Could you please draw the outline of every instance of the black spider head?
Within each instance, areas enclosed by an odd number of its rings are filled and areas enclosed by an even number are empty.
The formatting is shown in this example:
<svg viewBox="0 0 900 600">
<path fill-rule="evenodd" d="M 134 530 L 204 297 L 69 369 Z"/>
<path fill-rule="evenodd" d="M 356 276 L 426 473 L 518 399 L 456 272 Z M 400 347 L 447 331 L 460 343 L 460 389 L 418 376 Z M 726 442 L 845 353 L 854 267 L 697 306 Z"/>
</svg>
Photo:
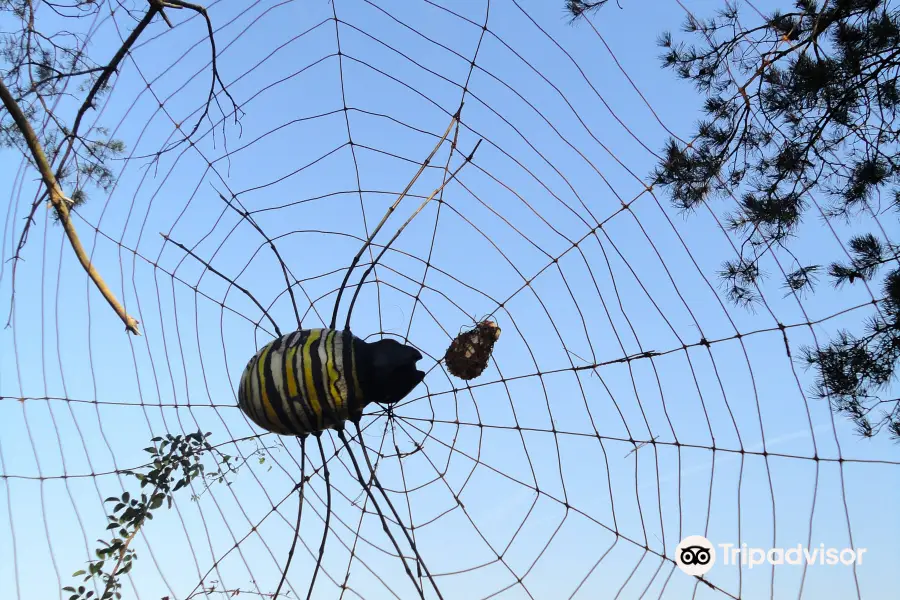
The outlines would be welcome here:
<svg viewBox="0 0 900 600">
<path fill-rule="evenodd" d="M 422 358 L 422 354 L 416 349 L 392 339 L 388 338 L 369 343 L 363 342 L 359 343 L 360 357 L 361 384 L 366 402 L 374 402 L 386 404 L 393 404 L 403 399 L 424 379 L 425 373 L 417 369 L 416 362 Z"/>
</svg>

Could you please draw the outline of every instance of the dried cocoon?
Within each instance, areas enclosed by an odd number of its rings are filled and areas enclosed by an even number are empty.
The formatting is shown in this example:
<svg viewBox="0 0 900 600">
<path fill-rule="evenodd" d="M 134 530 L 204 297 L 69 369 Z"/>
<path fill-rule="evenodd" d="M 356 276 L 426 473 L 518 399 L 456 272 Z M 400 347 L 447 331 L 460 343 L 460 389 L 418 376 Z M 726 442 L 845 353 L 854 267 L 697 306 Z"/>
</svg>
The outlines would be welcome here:
<svg viewBox="0 0 900 600">
<path fill-rule="evenodd" d="M 475 328 L 460 334 L 452 341 L 444 356 L 444 364 L 452 375 L 464 380 L 470 380 L 480 376 L 487 366 L 492 353 L 494 344 L 499 338 L 501 330 L 495 322 L 486 320 L 477 324 Z"/>
</svg>

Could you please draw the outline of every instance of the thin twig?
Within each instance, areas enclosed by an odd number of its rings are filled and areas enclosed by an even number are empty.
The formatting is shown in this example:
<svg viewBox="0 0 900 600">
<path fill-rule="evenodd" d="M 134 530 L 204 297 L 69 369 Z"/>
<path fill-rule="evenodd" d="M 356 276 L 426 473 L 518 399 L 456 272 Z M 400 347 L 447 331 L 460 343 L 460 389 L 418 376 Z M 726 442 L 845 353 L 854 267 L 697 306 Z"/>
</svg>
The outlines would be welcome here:
<svg viewBox="0 0 900 600">
<path fill-rule="evenodd" d="M 206 22 L 212 55 L 211 61 L 212 81 L 203 113 L 185 139 L 189 139 L 197 131 L 203 120 L 209 114 L 209 107 L 214 98 L 221 111 L 218 99 L 215 95 L 215 84 L 217 80 L 223 91 L 232 104 L 235 124 L 238 124 L 238 112 L 239 108 L 220 76 L 217 65 L 217 54 L 212 23 L 205 8 L 200 5 L 180 0 L 150 0 L 152 6 L 158 6 L 161 11 L 163 7 L 177 9 L 187 8 L 201 15 Z"/>
</svg>

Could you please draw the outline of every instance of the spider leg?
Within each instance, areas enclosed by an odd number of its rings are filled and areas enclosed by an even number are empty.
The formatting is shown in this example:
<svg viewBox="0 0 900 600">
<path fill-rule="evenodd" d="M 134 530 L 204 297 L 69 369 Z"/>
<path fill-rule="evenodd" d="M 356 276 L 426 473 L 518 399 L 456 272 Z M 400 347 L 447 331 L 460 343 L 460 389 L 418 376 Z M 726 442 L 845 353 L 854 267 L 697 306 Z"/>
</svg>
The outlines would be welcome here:
<svg viewBox="0 0 900 600">
<path fill-rule="evenodd" d="M 424 599 L 424 594 L 404 557 L 399 545 L 390 530 L 386 519 L 375 497 L 365 479 L 360 468 L 359 464 L 343 430 L 338 428 L 338 435 L 347 450 L 352 462 L 357 475 L 358 480 L 367 494 L 373 505 L 381 521 L 383 529 L 392 543 L 400 559 L 409 578 L 412 582 L 420 598 Z M 380 489 L 380 484 L 377 483 L 377 479 L 367 458 L 372 479 Z M 357 431 L 362 439 L 362 434 L 357 422 Z"/>
<path fill-rule="evenodd" d="M 276 247 L 274 242 L 263 230 L 252 216 L 240 203 L 239 199 L 232 194 L 232 200 L 227 200 L 222 193 L 216 190 L 221 200 L 238 214 L 256 230 L 267 242 L 274 254 L 281 268 L 297 322 L 297 328 L 302 330 L 302 321 L 298 309 L 292 285 L 289 276 L 288 268 Z"/>
<path fill-rule="evenodd" d="M 373 481 L 383 496 L 395 518 L 400 525 L 406 539 L 415 555 L 417 562 L 425 572 L 425 574 L 439 598 L 443 600 L 443 597 L 419 552 L 415 543 L 404 525 L 398 513 L 386 493 L 372 467 L 365 444 L 362 441 L 362 433 L 357 422 L 355 423 L 359 435 L 364 457 L 371 472 Z"/>
<path fill-rule="evenodd" d="M 300 481 L 298 485 L 299 495 L 297 519 L 293 539 L 282 575 L 273 598 L 278 598 L 288 573 L 298 540 L 304 499 L 306 452 L 305 444 L 306 436 L 300 436 L 301 454 L 301 474 Z"/>
<path fill-rule="evenodd" d="M 444 180 L 441 185 L 428 196 L 423 201 L 418 207 L 398 229 L 389 241 L 384 245 L 379 253 L 369 265 L 364 272 L 350 302 L 344 329 L 350 329 L 350 319 L 354 306 L 365 280 L 381 258 L 403 231 L 434 197 L 438 195 L 450 182 L 454 180 L 462 168 L 471 161 L 481 141 L 479 140 L 470 154 L 466 157 L 464 162 L 451 174 L 449 178 Z"/>
<path fill-rule="evenodd" d="M 331 511 L 331 491 L 330 476 L 326 458 L 321 438 L 321 431 L 314 434 L 318 445 L 323 466 L 326 489 L 326 515 L 322 539 L 319 549 L 317 560 L 308 591 L 307 600 L 311 598 L 318 573 L 320 569 L 323 558 L 330 525 Z"/>
<path fill-rule="evenodd" d="M 267 318 L 271 323 L 277 337 L 281 337 L 281 331 L 274 319 L 257 299 L 252 294 L 249 290 L 227 276 L 200 257 L 184 245 L 165 234 L 159 233 L 165 241 L 176 246 L 203 265 L 208 270 L 221 278 L 250 298 Z"/>
<path fill-rule="evenodd" d="M 446 130 L 420 168 L 394 203 L 387 211 L 353 259 L 338 290 L 333 311 L 330 327 L 333 330 L 336 326 L 336 321 L 342 295 L 351 274 L 365 251 L 370 245 L 389 217 L 412 188 L 415 183 L 427 167 L 433 157 L 449 135 L 454 124 L 458 122 L 460 115 L 458 111 L 452 118 Z"/>
</svg>

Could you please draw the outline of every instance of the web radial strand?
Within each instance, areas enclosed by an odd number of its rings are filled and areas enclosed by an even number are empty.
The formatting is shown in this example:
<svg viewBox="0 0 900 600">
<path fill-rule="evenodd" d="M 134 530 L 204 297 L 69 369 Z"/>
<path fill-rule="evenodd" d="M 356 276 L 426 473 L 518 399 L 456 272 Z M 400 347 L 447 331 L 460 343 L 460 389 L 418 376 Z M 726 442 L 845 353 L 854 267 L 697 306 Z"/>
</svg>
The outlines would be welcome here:
<svg viewBox="0 0 900 600">
<path fill-rule="evenodd" d="M 0 260 L 0 290 L 11 306 L 0 366 L 0 537 L 9 558 L 0 589 L 9 598 L 56 598 L 71 584 L 101 594 L 103 581 L 70 576 L 90 563 L 114 505 L 105 499 L 140 493 L 152 437 L 210 432 L 206 476 L 195 478 L 134 535 L 135 567 L 121 579 L 125 597 L 212 599 L 246 596 L 365 598 L 770 598 L 785 596 L 879 597 L 893 538 L 871 499 L 892 497 L 900 463 L 887 443 L 858 441 L 850 425 L 809 394 L 813 376 L 795 361 L 802 346 L 818 347 L 877 311 L 878 289 L 825 290 L 806 298 L 762 285 L 755 314 L 731 306 L 715 280 L 722 261 L 742 252 L 716 207 L 706 207 L 688 220 L 677 218 L 665 195 L 644 181 L 668 134 L 686 142 L 685 98 L 658 82 L 652 37 L 687 14 L 704 13 L 698 2 L 662 2 L 651 26 L 635 31 L 626 6 L 568 26 L 555 2 L 500 0 L 455 4 L 429 0 L 248 3 L 220 0 L 208 5 L 223 88 L 207 103 L 212 76 L 207 26 L 201 15 L 166 8 L 174 29 L 155 21 L 124 60 L 114 85 L 83 118 L 93 134 L 126 142 L 108 193 L 98 190 L 72 215 L 91 259 L 141 328 L 143 338 L 128 337 L 83 273 L 43 205 L 27 163 L 3 160 L 0 196 L 8 199 Z M 388 336 L 420 349 L 425 381 L 393 406 L 369 405 L 358 426 L 323 433 L 308 456 L 305 442 L 262 431 L 237 408 L 237 381 L 252 354 L 283 332 L 328 325 L 340 294 L 354 300 L 353 334 L 370 341 Z M 720 562 L 700 581 L 674 565 L 677 542 L 694 534 L 737 547 L 868 547 L 863 565 L 741 568 Z M 503 329 L 485 373 L 469 382 L 454 378 L 441 360 L 452 339 L 487 318 Z M 107 2 L 87 31 L 100 48 L 121 45 L 147 7 L 130 14 Z M 846 260 L 844 225 L 823 217 L 819 241 L 832 260 Z M 791 257 L 769 248 L 760 259 L 775 281 L 792 271 Z M 872 213 L 870 223 L 889 241 L 897 235 L 889 219 Z M 469 165 L 454 171 L 478 140 L 484 140 Z M 824 198 L 810 198 L 811 208 L 824 217 Z M 241 109 L 236 125 L 226 90 Z M 373 236 L 392 203 L 406 195 Z"/>
</svg>

